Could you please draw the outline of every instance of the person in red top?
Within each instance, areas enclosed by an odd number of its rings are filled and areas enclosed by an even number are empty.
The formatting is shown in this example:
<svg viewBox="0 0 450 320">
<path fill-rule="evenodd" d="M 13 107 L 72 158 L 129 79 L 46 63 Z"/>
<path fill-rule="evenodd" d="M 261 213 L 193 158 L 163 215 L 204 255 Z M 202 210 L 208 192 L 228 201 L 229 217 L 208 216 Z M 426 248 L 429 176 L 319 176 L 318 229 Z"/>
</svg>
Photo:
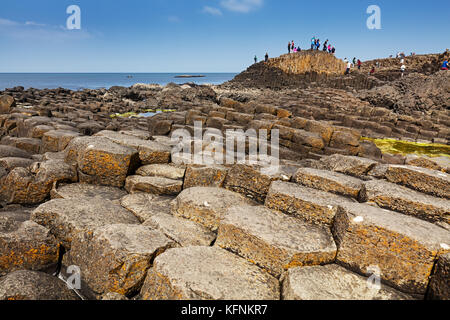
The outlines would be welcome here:
<svg viewBox="0 0 450 320">
<path fill-rule="evenodd" d="M 358 59 L 357 62 L 358 70 L 362 69 L 361 68 L 362 63 L 360 59 Z"/>
</svg>

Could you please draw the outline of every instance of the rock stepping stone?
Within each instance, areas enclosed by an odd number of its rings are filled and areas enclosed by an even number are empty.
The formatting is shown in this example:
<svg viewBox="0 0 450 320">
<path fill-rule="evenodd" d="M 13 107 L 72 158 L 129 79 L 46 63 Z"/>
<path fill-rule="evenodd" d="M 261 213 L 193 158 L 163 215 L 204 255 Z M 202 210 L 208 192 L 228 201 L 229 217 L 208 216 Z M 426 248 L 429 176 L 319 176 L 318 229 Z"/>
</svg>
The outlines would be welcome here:
<svg viewBox="0 0 450 320">
<path fill-rule="evenodd" d="M 138 218 L 140 222 L 144 222 L 153 216 L 159 213 L 167 214 L 171 214 L 171 202 L 175 199 L 167 196 L 160 196 L 152 194 L 144 193 L 135 193 L 126 196 L 121 199 L 121 205 L 125 208 L 131 212 Z"/>
<path fill-rule="evenodd" d="M 325 264 L 334 262 L 337 249 L 329 228 L 320 226 L 311 225 L 300 220 L 269 209 L 263 206 L 239 206 L 228 209 L 221 220 L 215 245 L 233 252 L 264 269 L 276 277 L 280 276 L 284 271 L 294 267 Z"/>
<path fill-rule="evenodd" d="M 78 296 L 73 291 L 69 290 L 66 284 L 57 278 L 45 273 L 33 271 L 24 271 L 19 271 L 13 272 L 0 279 L 0 300 L 38 300 L 42 301 L 57 300 L 79 300 Z"/>
<path fill-rule="evenodd" d="M 172 213 L 176 216 L 191 220 L 207 228 L 212 231 L 217 231 L 220 220 L 227 209 L 233 206 L 246 205 L 253 205 L 254 203 L 250 200 L 237 193 L 231 192 L 231 191 L 219 188 L 203 187 L 195 187 L 182 191 L 180 194 L 173 202 Z"/>
<path fill-rule="evenodd" d="M 147 226 L 137 225 L 115 224 L 100 227 L 88 232 L 80 232 L 73 239 L 71 249 L 64 261 L 64 265 L 77 265 L 80 269 L 83 282 L 87 284 L 90 292 L 98 298 L 109 291 L 127 296 L 138 293 L 154 258 L 169 248 L 173 247 L 177 244 L 162 233 Z"/>
<path fill-rule="evenodd" d="M 249 262 L 225 250 L 215 247 L 189 247 L 171 249 L 160 255 L 155 259 L 153 267 L 149 271 L 141 291 L 141 297 L 145 300 L 279 300 L 280 294 L 278 280 Z"/>
<path fill-rule="evenodd" d="M 183 188 L 186 189 L 194 187 L 222 187 L 228 172 L 228 168 L 219 165 L 207 166 L 198 166 L 192 165 L 187 167 Z"/>
<path fill-rule="evenodd" d="M 364 183 L 360 196 L 360 200 L 364 202 L 371 202 L 376 203 L 379 207 L 409 215 L 431 222 L 443 222 L 450 223 L 450 201 L 428 195 L 382 180 L 372 180 Z"/>
<path fill-rule="evenodd" d="M 433 277 L 431 279 L 429 290 L 428 298 L 434 300 L 450 300 L 450 252 L 439 257 L 437 264 L 436 264 Z"/>
<path fill-rule="evenodd" d="M 368 278 L 363 277 L 337 265 L 320 266 L 300 267 L 290 269 L 283 275 L 282 284 L 282 300 L 317 300 L 321 301 L 338 300 L 412 300 L 412 297 L 382 284 L 377 288 L 375 284 L 369 285 Z"/>
<path fill-rule="evenodd" d="M 80 137 L 72 140 L 69 144 L 66 150 L 66 156 L 65 161 L 68 163 L 75 163 L 78 168 L 80 182 L 92 184 L 119 187 L 123 187 L 127 176 L 132 168 L 136 165 L 138 155 L 135 149 L 119 145 L 104 137 Z"/>
<path fill-rule="evenodd" d="M 363 204 L 353 203 L 340 204 L 340 210 L 336 216 L 333 231 L 338 247 L 337 263 L 363 275 L 367 273 L 369 268 L 376 265 L 381 272 L 381 279 L 391 286 L 407 293 L 424 295 L 435 261 L 439 255 L 450 251 L 450 233 L 446 230 L 433 224 L 413 217 Z"/>
<path fill-rule="evenodd" d="M 170 164 L 154 164 L 152 165 L 148 165 L 141 167 L 136 171 L 136 175 L 142 176 L 155 177 L 160 177 L 175 180 L 181 180 L 184 178 L 186 169 L 182 167 L 180 167 Z"/>
<path fill-rule="evenodd" d="M 171 148 L 167 145 L 150 140 L 144 140 L 139 138 L 135 136 L 123 134 L 117 132 L 105 130 L 98 133 L 94 136 L 104 137 L 116 143 L 124 146 L 133 148 L 138 151 L 140 160 L 144 165 L 153 164 L 166 164 L 170 162 L 171 156 Z"/>
<path fill-rule="evenodd" d="M 358 198 L 359 193 L 363 185 L 363 181 L 359 179 L 343 174 L 335 172 L 315 169 L 311 168 L 300 168 L 293 177 L 293 181 L 304 186 L 320 190 L 354 198 Z"/>
<path fill-rule="evenodd" d="M 10 157 L 19 158 L 31 159 L 31 155 L 27 152 L 18 148 L 12 146 L 4 145 L 0 145 L 0 158 L 6 158 Z"/>
<path fill-rule="evenodd" d="M 31 219 L 41 225 L 47 227 L 54 236 L 69 250 L 72 240 L 77 233 L 87 231 L 91 231 L 98 227 L 113 224 L 139 224 L 139 220 L 130 212 L 119 205 L 113 203 L 112 201 L 96 198 L 95 201 L 80 201 L 80 199 L 58 199 L 52 200 L 41 205 L 32 212 Z"/>
<path fill-rule="evenodd" d="M 399 184 L 418 191 L 439 197 L 450 199 L 450 176 L 449 174 L 433 170 L 411 166 L 398 166 L 392 165 L 388 167 L 385 177 L 387 180 L 393 183 Z"/>
<path fill-rule="evenodd" d="M 145 221 L 143 225 L 151 227 L 164 233 L 168 237 L 183 247 L 192 246 L 210 246 L 216 238 L 216 235 L 212 232 L 204 227 L 192 221 L 165 213 L 157 213 Z"/>
<path fill-rule="evenodd" d="M 43 134 L 42 141 L 42 148 L 43 152 L 59 152 L 64 150 L 73 139 L 80 136 L 80 134 L 76 132 L 72 131 L 64 130 L 51 130 Z"/>
<path fill-rule="evenodd" d="M 180 193 L 182 189 L 183 185 L 183 181 L 179 180 L 175 180 L 161 177 L 151 177 L 137 176 L 128 176 L 125 184 L 125 189 L 130 193 L 141 192 L 154 194 L 159 195 L 176 195 Z"/>
<path fill-rule="evenodd" d="M 26 269 L 31 270 L 43 270 L 57 265 L 59 252 L 58 245 L 55 238 L 50 234 L 49 230 L 38 224 L 32 221 L 19 221 L 9 215 L 7 216 L 0 213 L 0 276 L 13 271 Z"/>
<path fill-rule="evenodd" d="M 349 202 L 350 200 L 343 197 L 322 191 L 305 187 L 297 184 L 280 181 L 274 181 L 271 185 L 265 204 L 266 207 L 283 212 L 287 214 L 311 223 L 331 226 L 341 203 Z"/>
<path fill-rule="evenodd" d="M 365 176 L 370 171 L 378 164 L 378 162 L 364 158 L 352 156 L 348 156 L 337 154 L 326 157 L 323 157 L 318 164 L 319 165 L 318 169 L 328 170 L 345 174 L 357 177 Z"/>
<path fill-rule="evenodd" d="M 93 185 L 81 183 L 76 183 L 72 184 L 63 184 L 57 187 L 52 189 L 51 194 L 52 199 L 72 199 L 70 198 L 81 199 L 85 198 L 87 199 L 96 198 L 100 198 L 113 201 L 115 200 L 119 200 L 128 194 L 127 192 L 121 189 L 114 187 Z"/>
<path fill-rule="evenodd" d="M 15 168 L 19 167 L 26 168 L 30 166 L 35 162 L 35 161 L 31 159 L 19 158 L 12 157 L 8 157 L 6 158 L 0 158 L 0 167 L 2 167 L 8 172 L 9 172 Z"/>
</svg>

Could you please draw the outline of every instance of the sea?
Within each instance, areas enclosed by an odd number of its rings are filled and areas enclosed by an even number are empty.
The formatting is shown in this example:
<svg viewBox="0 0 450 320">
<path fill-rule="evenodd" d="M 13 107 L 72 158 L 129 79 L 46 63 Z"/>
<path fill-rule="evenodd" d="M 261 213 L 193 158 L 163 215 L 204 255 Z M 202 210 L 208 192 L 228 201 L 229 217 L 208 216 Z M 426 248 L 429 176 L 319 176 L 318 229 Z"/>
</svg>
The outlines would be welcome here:
<svg viewBox="0 0 450 320">
<path fill-rule="evenodd" d="M 233 79 L 237 73 L 138 73 L 0 73 L 0 91 L 10 88 L 21 86 L 25 88 L 48 89 L 63 88 L 76 91 L 86 89 L 99 89 L 104 88 L 108 89 L 113 86 L 118 86 L 129 87 L 138 83 L 165 85 L 172 82 L 178 84 L 189 83 L 218 85 Z M 205 77 L 180 78 L 176 77 L 186 75 L 197 76 L 201 75 Z"/>
</svg>

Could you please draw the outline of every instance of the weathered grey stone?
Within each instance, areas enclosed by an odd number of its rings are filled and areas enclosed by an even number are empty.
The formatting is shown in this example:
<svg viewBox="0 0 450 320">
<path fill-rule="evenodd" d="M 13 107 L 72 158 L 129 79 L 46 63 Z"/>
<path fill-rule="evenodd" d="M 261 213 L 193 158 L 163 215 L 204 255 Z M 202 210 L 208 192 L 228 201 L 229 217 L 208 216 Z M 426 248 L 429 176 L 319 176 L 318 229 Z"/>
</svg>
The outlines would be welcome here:
<svg viewBox="0 0 450 320">
<path fill-rule="evenodd" d="M 42 148 L 43 152 L 58 152 L 63 151 L 67 147 L 71 140 L 81 135 L 78 133 L 73 131 L 59 130 L 51 130 L 43 134 L 42 141 Z"/>
<path fill-rule="evenodd" d="M 27 152 L 18 148 L 12 146 L 6 145 L 0 145 L 0 158 L 4 158 L 11 157 L 20 158 L 31 159 L 31 155 Z"/>
<path fill-rule="evenodd" d="M 8 172 L 15 168 L 20 167 L 21 167 L 25 168 L 30 166 L 30 165 L 35 161 L 31 159 L 19 158 L 9 157 L 7 158 L 1 158 L 0 161 L 0 166 L 4 168 Z"/>
<path fill-rule="evenodd" d="M 143 225 L 148 226 L 161 231 L 168 237 L 183 247 L 192 246 L 210 246 L 212 242 L 216 239 L 216 235 L 212 232 L 199 224 L 183 218 L 175 217 L 172 215 L 164 213 L 158 213 L 148 218 Z"/>
<path fill-rule="evenodd" d="M 194 187 L 183 191 L 174 201 L 172 211 L 175 216 L 186 218 L 202 225 L 210 230 L 215 231 L 218 229 L 220 220 L 225 211 L 232 206 L 246 205 L 253 205 L 252 201 L 236 193 L 224 189 L 205 187 Z"/>
<path fill-rule="evenodd" d="M 299 220 L 261 206 L 240 206 L 228 209 L 221 220 L 215 245 L 231 251 L 266 270 L 274 276 L 279 277 L 283 271 L 296 266 L 319 265 L 333 262 L 336 256 L 336 246 L 329 228 L 311 225 Z"/>
<path fill-rule="evenodd" d="M 183 188 L 186 189 L 194 187 L 222 187 L 224 183 L 228 170 L 228 168 L 219 165 L 207 166 L 196 166 L 192 165 L 187 167 Z"/>
<path fill-rule="evenodd" d="M 56 237 L 58 241 L 61 241 L 66 248 L 70 248 L 72 240 L 77 233 L 87 231 L 91 231 L 98 227 L 113 224 L 139 224 L 138 220 L 132 213 L 108 200 L 102 200 L 96 197 L 95 201 L 80 201 L 80 199 L 58 199 L 52 200 L 43 204 L 33 211 L 31 218 L 34 221 L 50 229 L 51 233 Z"/>
<path fill-rule="evenodd" d="M 182 189 L 183 183 L 181 180 L 177 180 L 169 179 L 161 177 L 153 177 L 133 176 L 129 176 L 126 180 L 125 188 L 129 193 L 142 192 L 154 194 L 159 195 L 176 195 L 180 193 Z"/>
<path fill-rule="evenodd" d="M 139 292 L 147 272 L 151 265 L 151 261 L 159 254 L 176 245 L 162 233 L 146 226 L 138 225 L 115 224 L 97 228 L 92 231 L 78 233 L 73 239 L 71 249 L 65 262 L 69 265 L 75 265 L 80 268 L 82 279 L 97 297 L 108 292 L 113 292 L 128 296 Z"/>
<path fill-rule="evenodd" d="M 338 211 L 338 207 L 341 203 L 350 201 L 350 200 L 339 196 L 322 191 L 309 188 L 292 183 L 278 181 L 274 181 L 271 186 L 265 204 L 269 208 L 278 210 L 311 223 L 318 224 L 332 225 L 334 217 Z"/>
<path fill-rule="evenodd" d="M 165 214 L 170 214 L 171 210 L 171 202 L 175 199 L 167 196 L 161 196 L 152 194 L 144 193 L 135 193 L 126 196 L 121 199 L 121 205 L 125 208 L 131 212 L 142 222 L 144 222 L 153 216 L 160 213 Z"/>
<path fill-rule="evenodd" d="M 450 233 L 446 230 L 428 222 L 409 216 L 363 204 L 351 203 L 342 203 L 336 217 L 333 232 L 338 245 L 338 251 L 337 260 L 339 264 L 343 265 L 356 272 L 366 274 L 371 266 L 377 266 L 381 272 L 381 279 L 391 286 L 407 293 L 424 295 L 437 255 L 450 251 Z"/>
<path fill-rule="evenodd" d="M 155 164 L 151 165 L 148 165 L 141 167 L 136 171 L 136 175 L 154 177 L 160 177 L 175 180 L 182 180 L 184 177 L 186 169 L 182 167 L 180 167 L 170 164 Z"/>
<path fill-rule="evenodd" d="M 256 266 L 222 249 L 214 247 L 187 247 L 170 249 L 155 259 L 153 268 L 149 270 L 147 277 L 141 291 L 141 295 L 144 300 L 278 300 L 280 296 L 278 281 L 267 273 L 261 270 Z"/>
<path fill-rule="evenodd" d="M 432 276 L 429 288 L 428 296 L 427 298 L 434 300 L 450 300 L 450 253 L 448 253 L 440 256 L 436 265 L 433 276 Z"/>
<path fill-rule="evenodd" d="M 353 176 L 358 177 L 364 176 L 376 166 L 378 162 L 364 158 L 357 157 L 353 156 L 347 156 L 336 154 L 335 155 L 324 157 L 319 161 L 319 169 L 329 170 L 342 173 Z"/>
<path fill-rule="evenodd" d="M 66 284 L 57 278 L 42 272 L 30 271 L 26 271 L 25 270 L 11 273 L 0 279 L 0 300 L 80 300 L 73 291 L 69 290 Z"/>
<path fill-rule="evenodd" d="M 117 293 L 111 292 L 109 292 L 105 294 L 101 297 L 101 300 L 106 301 L 126 301 L 130 300 L 125 296 Z"/>
<path fill-rule="evenodd" d="M 411 166 L 398 166 L 390 165 L 386 173 L 386 179 L 391 182 L 409 187 L 409 188 L 423 192 L 428 194 L 450 199 L 450 176 L 449 174 L 433 170 Z"/>
<path fill-rule="evenodd" d="M 360 200 L 364 202 L 370 201 L 376 203 L 379 207 L 399 212 L 432 222 L 443 222 L 450 223 L 450 201 L 420 193 L 411 189 L 387 182 L 383 180 L 372 180 L 364 183 L 364 187 L 362 188 Z"/>
<path fill-rule="evenodd" d="M 119 145 L 104 137 L 80 137 L 72 140 L 66 150 L 66 156 L 65 161 L 69 163 L 73 163 L 77 164 L 80 178 L 80 182 L 92 184 L 119 187 L 123 187 L 125 182 L 126 177 L 136 166 L 138 154 L 135 149 Z"/>
<path fill-rule="evenodd" d="M 358 198 L 358 196 L 363 184 L 362 180 L 336 172 L 321 170 L 310 168 L 300 168 L 294 176 L 293 181 L 304 186 L 324 191 L 351 197 Z"/>
<path fill-rule="evenodd" d="M 300 267 L 291 269 L 283 276 L 282 285 L 282 299 L 285 300 L 387 300 L 411 300 L 412 297 L 384 285 L 379 288 L 369 286 L 368 279 L 363 277 L 337 265 L 329 265 L 325 266 Z"/>
<path fill-rule="evenodd" d="M 9 272 L 26 269 L 31 270 L 42 270 L 56 265 L 58 261 L 58 245 L 55 239 L 47 229 L 31 221 L 22 222 L 12 218 L 4 216 L 0 212 L 0 276 Z"/>
<path fill-rule="evenodd" d="M 63 184 L 51 190 L 51 195 L 52 199 L 60 199 L 58 198 L 67 199 L 73 198 L 76 199 L 82 199 L 84 198 L 93 200 L 90 198 L 96 198 L 98 197 L 103 199 L 112 201 L 120 199 L 127 195 L 127 192 L 121 189 L 114 187 L 105 186 L 101 186 L 79 183 L 73 184 Z"/>
</svg>

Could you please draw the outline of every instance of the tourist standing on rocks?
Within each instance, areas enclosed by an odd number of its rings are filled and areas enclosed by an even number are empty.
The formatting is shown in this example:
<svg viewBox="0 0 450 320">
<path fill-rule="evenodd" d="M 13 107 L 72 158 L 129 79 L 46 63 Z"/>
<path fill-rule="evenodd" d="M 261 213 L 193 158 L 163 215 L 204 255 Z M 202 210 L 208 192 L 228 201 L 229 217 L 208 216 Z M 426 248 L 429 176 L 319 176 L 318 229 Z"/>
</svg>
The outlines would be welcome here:
<svg viewBox="0 0 450 320">
<path fill-rule="evenodd" d="M 314 50 L 314 48 L 316 44 L 316 39 L 314 36 L 311 40 L 311 50 Z"/>
<path fill-rule="evenodd" d="M 329 43 L 328 48 L 328 53 L 331 53 L 331 46 Z"/>
<path fill-rule="evenodd" d="M 265 62 L 267 63 L 269 59 L 269 57 L 268 53 L 266 53 L 265 58 Z"/>
<path fill-rule="evenodd" d="M 327 39 L 324 44 L 323 47 L 323 51 L 326 52 L 327 51 L 328 41 L 330 40 Z"/>
<path fill-rule="evenodd" d="M 354 67 L 355 65 L 356 67 L 356 63 L 357 61 L 355 56 L 352 61 Z"/>
<path fill-rule="evenodd" d="M 292 43 L 288 42 L 288 52 L 290 55 L 291 51 L 291 44 Z"/>
<path fill-rule="evenodd" d="M 256 54 L 254 58 L 255 64 L 257 63 L 257 58 Z"/>
<path fill-rule="evenodd" d="M 351 67 L 352 65 L 350 61 L 347 61 L 347 66 L 345 74 L 348 75 L 350 74 Z"/>
<path fill-rule="evenodd" d="M 448 60 L 446 59 L 443 63 L 442 68 L 441 66 L 441 70 L 445 70 L 448 71 Z"/>
<path fill-rule="evenodd" d="M 360 59 L 359 58 L 357 62 L 358 70 L 362 69 L 361 68 L 362 63 Z"/>
<path fill-rule="evenodd" d="M 374 65 L 369 73 L 369 75 L 373 75 L 375 72 L 375 67 Z"/>
<path fill-rule="evenodd" d="M 402 63 L 401 70 L 401 77 L 405 76 L 404 75 L 405 69 L 406 71 L 406 66 L 403 64 Z"/>
<path fill-rule="evenodd" d="M 336 50 L 334 46 L 332 48 L 332 52 L 330 53 L 335 54 Z"/>
</svg>

